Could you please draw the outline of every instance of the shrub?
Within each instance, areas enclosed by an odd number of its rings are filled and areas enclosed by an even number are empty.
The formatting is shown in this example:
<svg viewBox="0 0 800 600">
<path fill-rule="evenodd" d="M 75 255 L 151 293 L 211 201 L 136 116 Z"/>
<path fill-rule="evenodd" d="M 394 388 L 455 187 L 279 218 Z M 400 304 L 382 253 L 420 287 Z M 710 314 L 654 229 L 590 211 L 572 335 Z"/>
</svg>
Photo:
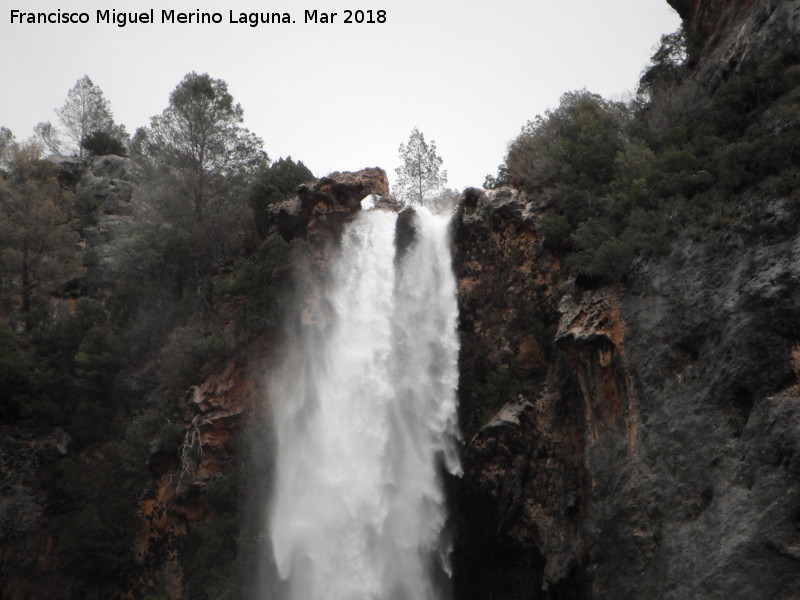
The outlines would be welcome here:
<svg viewBox="0 0 800 600">
<path fill-rule="evenodd" d="M 573 230 L 568 220 L 564 215 L 553 213 L 548 213 L 543 216 L 539 226 L 539 231 L 544 237 L 543 245 L 550 250 L 557 251 L 564 250 L 570 248 L 571 236 Z"/>
<path fill-rule="evenodd" d="M 313 182 L 315 178 L 311 171 L 300 161 L 295 162 L 290 157 L 279 159 L 270 165 L 262 167 L 257 174 L 248 194 L 248 202 L 253 212 L 257 228 L 261 239 L 265 238 L 268 232 L 266 209 L 269 205 L 285 200 L 293 196 L 301 184 Z"/>
<path fill-rule="evenodd" d="M 544 116 L 539 115 L 525 126 L 520 134 L 511 144 L 506 160 L 510 180 L 513 184 L 529 190 L 560 184 L 576 184 L 584 187 L 607 183 L 612 179 L 614 158 L 623 145 L 622 129 L 630 116 L 623 104 L 605 100 L 598 95 L 583 90 L 564 94 L 557 109 L 546 111 Z"/>
<path fill-rule="evenodd" d="M 279 235 L 269 238 L 262 243 L 256 253 L 251 256 L 241 259 L 234 265 L 233 279 L 226 285 L 220 285 L 219 294 L 243 296 L 245 300 L 245 306 L 237 324 L 239 330 L 246 333 L 248 337 L 276 327 L 280 321 L 288 289 L 288 268 L 294 257 L 305 251 L 304 242 L 297 240 L 287 243 Z"/>
<path fill-rule="evenodd" d="M 617 238 L 611 238 L 603 241 L 594 253 L 591 264 L 590 276 L 599 278 L 606 282 L 612 282 L 620 280 L 629 268 L 633 258 L 633 251 L 627 243 Z"/>
<path fill-rule="evenodd" d="M 199 383 L 206 374 L 205 367 L 229 356 L 232 351 L 232 346 L 222 333 L 211 331 L 205 331 L 197 325 L 187 325 L 180 327 L 176 327 L 171 333 L 168 341 L 161 350 L 159 364 L 159 380 L 162 386 L 171 393 L 180 394 L 190 386 Z"/>
<path fill-rule="evenodd" d="M 82 142 L 82 147 L 89 155 L 96 156 L 114 155 L 123 156 L 127 156 L 125 145 L 122 141 L 107 131 L 96 131 L 89 134 Z"/>
<path fill-rule="evenodd" d="M 144 469 L 135 469 L 127 459 L 128 451 L 124 444 L 112 441 L 101 445 L 93 456 L 71 457 L 60 463 L 54 483 L 54 496 L 59 499 L 58 533 L 58 550 L 65 564 L 78 571 L 98 577 L 106 577 L 119 572 L 131 563 L 132 555 L 132 544 L 136 529 L 136 508 L 144 474 Z"/>
<path fill-rule="evenodd" d="M 235 467 L 228 469 L 211 480 L 206 489 L 205 500 L 209 509 L 208 518 L 204 521 L 192 524 L 180 550 L 179 557 L 185 573 L 188 591 L 191 598 L 201 600 L 233 600 L 239 597 L 239 573 L 241 537 L 239 513 L 240 506 L 241 484 L 239 468 Z"/>
</svg>

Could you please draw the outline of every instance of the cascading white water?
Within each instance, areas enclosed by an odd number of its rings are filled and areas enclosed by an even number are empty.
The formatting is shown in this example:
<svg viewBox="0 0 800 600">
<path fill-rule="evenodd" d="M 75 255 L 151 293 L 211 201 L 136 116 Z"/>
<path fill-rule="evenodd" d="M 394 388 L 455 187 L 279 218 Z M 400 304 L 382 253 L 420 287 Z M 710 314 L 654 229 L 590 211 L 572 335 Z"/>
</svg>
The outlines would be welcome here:
<svg viewBox="0 0 800 600">
<path fill-rule="evenodd" d="M 440 600 L 439 582 L 448 571 L 449 547 L 444 535 L 445 502 L 439 470 L 443 467 L 453 474 L 461 470 L 456 449 L 457 319 L 456 293 L 450 258 L 447 217 L 417 208 L 415 240 L 398 260 L 395 255 L 396 214 L 380 210 L 363 211 L 344 231 L 340 254 L 333 260 L 327 292 L 333 312 L 327 323 L 304 327 L 290 352 L 286 368 L 272 386 L 278 446 L 274 495 L 269 524 L 279 577 L 286 580 L 289 600 Z"/>
</svg>

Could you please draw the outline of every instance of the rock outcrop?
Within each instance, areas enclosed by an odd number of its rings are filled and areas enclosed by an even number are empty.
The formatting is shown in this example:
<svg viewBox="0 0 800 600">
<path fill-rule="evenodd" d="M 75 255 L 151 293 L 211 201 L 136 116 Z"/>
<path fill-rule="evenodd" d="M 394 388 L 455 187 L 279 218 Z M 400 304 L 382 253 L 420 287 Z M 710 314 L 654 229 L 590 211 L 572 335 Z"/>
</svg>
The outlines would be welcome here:
<svg viewBox="0 0 800 600">
<path fill-rule="evenodd" d="M 141 170 L 134 160 L 115 155 L 87 158 L 68 157 L 53 159 L 59 170 L 60 179 L 65 186 L 74 191 L 76 198 L 76 207 L 82 224 L 81 231 L 87 247 L 93 254 L 93 276 L 103 279 L 113 270 L 114 244 L 125 233 L 125 229 L 132 223 L 138 205 L 137 186 L 142 180 Z"/>
<path fill-rule="evenodd" d="M 449 480 L 455 529 L 454 564 L 456 600 L 660 599 L 793 600 L 800 598 L 800 253 L 797 214 L 776 198 L 765 198 L 757 222 L 712 232 L 704 240 L 679 239 L 666 257 L 637 260 L 623 284 L 582 290 L 564 273 L 558 259 L 544 247 L 538 229 L 549 200 L 506 188 L 489 192 L 469 188 L 462 197 L 453 223 L 454 263 L 459 293 L 461 346 L 459 395 L 464 445 L 464 478 Z M 182 398 L 177 447 L 154 439 L 147 465 L 152 477 L 140 502 L 134 558 L 110 595 L 140 598 L 153 591 L 182 599 L 188 592 L 179 552 L 193 526 L 215 518 L 204 496 L 236 454 L 235 445 L 267 396 L 266 374 L 277 361 L 275 340 L 261 340 L 242 357 L 226 361 Z M 70 438 L 60 430 L 30 432 L 6 426 L 0 429 L 0 566 L 3 597 L 44 599 L 52 589 L 80 588 L 80 574 L 64 573 L 47 520 L 53 464 L 70 451 Z M 690 77 L 713 89 L 732 75 L 757 71 L 774 59 L 787 65 L 800 62 L 800 0 L 668 0 L 682 17 L 696 51 Z M 359 211 L 366 195 L 388 196 L 388 179 L 379 168 L 353 173 L 335 173 L 299 190 L 298 197 L 269 208 L 270 233 L 310 243 L 309 278 L 318 276 L 336 244 L 341 227 Z M 92 161 L 61 161 L 62 180 L 85 199 L 86 239 L 101 263 L 111 260 L 115 234 L 135 213 L 137 170 L 129 159 L 103 157 Z M 298 283 L 308 319 L 324 313 L 324 299 L 305 297 Z M 413 212 L 401 218 L 401 238 L 413 236 Z"/>
<path fill-rule="evenodd" d="M 682 18 L 690 39 L 691 45 L 695 47 L 697 67 L 695 77 L 705 84 L 715 85 L 732 73 L 755 71 L 765 68 L 770 60 L 781 60 L 787 62 L 797 62 L 800 57 L 800 0 L 667 0 Z"/>
<path fill-rule="evenodd" d="M 166 590 L 172 598 L 185 598 L 184 575 L 178 552 L 191 524 L 210 518 L 201 496 L 211 481 L 223 475 L 224 467 L 236 457 L 237 437 L 259 409 L 263 410 L 266 393 L 267 370 L 271 362 L 270 352 L 263 348 L 251 353 L 249 359 L 243 362 L 227 361 L 219 372 L 211 374 L 202 384 L 192 387 L 185 398 L 183 420 L 185 433 L 178 453 L 163 448 L 161 440 L 154 440 L 148 465 L 153 476 L 153 482 L 141 500 L 138 515 L 140 526 L 134 545 L 136 574 L 129 591 L 129 597 L 139 597 L 150 589 Z"/>
<path fill-rule="evenodd" d="M 538 224 L 548 200 L 509 190 L 464 192 L 454 225 L 454 264 L 459 285 L 462 337 L 460 398 L 468 441 L 464 453 L 464 478 L 453 482 L 457 537 L 454 558 L 456 599 L 465 600 L 498 597 L 516 599 L 798 599 L 800 587 L 800 324 L 800 240 L 797 213 L 786 205 L 792 202 L 765 189 L 734 201 L 753 207 L 751 219 L 700 239 L 677 239 L 667 257 L 637 260 L 623 284 L 587 289 L 577 287 L 539 240 Z M 800 2 L 793 0 L 670 0 L 682 17 L 697 52 L 689 76 L 705 85 L 716 87 L 733 75 L 763 74 L 773 60 L 791 70 L 800 56 Z M 793 93 L 778 98 L 767 95 L 758 126 L 770 130 L 770 111 L 786 110 Z"/>
<path fill-rule="evenodd" d="M 308 240 L 323 253 L 329 250 L 328 241 L 336 238 L 346 220 L 355 212 L 361 210 L 361 201 L 368 196 L 388 197 L 389 193 L 389 183 L 385 172 L 379 168 L 368 168 L 357 172 L 334 172 L 313 184 L 300 186 L 296 197 L 268 208 L 268 220 L 273 230 L 287 240 L 301 237 Z"/>
<path fill-rule="evenodd" d="M 457 492 L 456 596 L 460 599 L 483 598 L 670 598 L 796 598 L 800 586 L 800 523 L 796 509 L 800 504 L 800 355 L 796 323 L 800 322 L 800 235 L 768 240 L 748 230 L 718 235 L 703 242 L 682 241 L 667 258 L 640 263 L 624 286 L 581 291 L 568 287 L 536 239 L 536 203 L 518 194 L 501 190 L 488 195 L 468 190 L 454 228 L 463 331 L 461 401 L 467 412 L 494 396 L 506 395 L 507 404 L 470 439 L 464 454 L 465 475 Z M 545 287 L 525 306 L 546 323 L 553 343 L 546 351 L 547 373 L 516 372 L 507 386 L 486 387 L 482 371 L 524 364 L 526 330 L 515 324 L 523 278 Z"/>
</svg>

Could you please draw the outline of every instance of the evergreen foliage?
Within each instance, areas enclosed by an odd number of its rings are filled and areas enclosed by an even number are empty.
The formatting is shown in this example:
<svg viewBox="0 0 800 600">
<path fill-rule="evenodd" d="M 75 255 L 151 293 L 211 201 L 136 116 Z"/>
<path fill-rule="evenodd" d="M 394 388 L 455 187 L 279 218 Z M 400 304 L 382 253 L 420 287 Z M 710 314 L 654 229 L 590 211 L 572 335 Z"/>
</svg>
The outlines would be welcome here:
<svg viewBox="0 0 800 600">
<path fill-rule="evenodd" d="M 147 180 L 143 190 L 150 212 L 147 219 L 155 229 L 165 224 L 187 235 L 191 250 L 192 268 L 198 279 L 204 279 L 220 269 L 229 268 L 245 249 L 254 245 L 257 238 L 254 215 L 247 203 L 247 194 L 259 169 L 267 163 L 267 154 L 261 149 L 262 141 L 243 126 L 243 109 L 233 99 L 224 81 L 192 72 L 186 75 L 170 95 L 169 104 L 162 114 L 152 118 L 150 127 L 138 130 L 131 145 L 132 154 L 145 169 Z M 210 288 L 206 288 L 200 300 L 210 309 L 213 301 Z"/>
<path fill-rule="evenodd" d="M 793 167 L 800 157 L 800 131 L 796 117 L 800 112 L 797 101 L 788 93 L 799 85 L 794 73 L 800 71 L 792 57 L 774 56 L 750 73 L 732 74 L 715 89 L 700 89 L 689 76 L 690 53 L 684 31 L 662 37 L 662 43 L 642 77 L 639 98 L 627 104 L 612 102 L 584 90 L 563 95 L 559 106 L 528 123 L 510 146 L 506 162 L 496 178 L 487 178 L 488 185 L 510 184 L 552 199 L 553 212 L 542 217 L 540 227 L 546 247 L 562 257 L 567 268 L 584 286 L 621 280 L 635 257 L 666 252 L 678 235 L 695 235 L 734 224 L 743 208 L 732 201 L 752 186 L 772 177 L 775 186 L 788 190 L 797 185 Z M 763 108 L 779 99 L 778 108 L 765 113 Z"/>
<path fill-rule="evenodd" d="M 131 568 L 137 506 L 151 475 L 146 467 L 154 444 L 178 461 L 184 437 L 184 418 L 177 408 L 188 387 L 201 382 L 211 369 L 263 334 L 275 331 L 285 304 L 289 262 L 305 249 L 302 243 L 267 237 L 264 221 L 260 240 L 254 226 L 268 204 L 290 196 L 299 185 L 315 179 L 302 162 L 286 157 L 269 166 L 260 140 L 243 127 L 241 107 L 234 102 L 223 81 L 190 72 L 172 93 L 168 108 L 137 135 L 130 148 L 144 179 L 137 186 L 137 210 L 102 252 L 82 248 L 98 221 L 99 200 L 86 189 L 75 195 L 76 177 L 42 157 L 43 143 L 62 153 L 60 134 L 49 122 L 37 128 L 40 144 L 17 145 L 9 129 L 0 128 L 0 416 L 8 427 L 40 431 L 63 430 L 69 438 L 69 455 L 47 467 L 48 512 L 57 521 L 55 536 L 58 559 L 88 582 L 81 594 L 93 597 Z M 235 496 L 237 472 L 225 470 L 224 477 L 208 487 L 208 503 L 216 518 L 192 527 L 180 559 L 188 557 L 187 584 L 195 598 L 235 597 L 239 524 Z M 127 137 L 119 134 L 101 92 L 86 77 L 77 83 L 59 114 L 73 126 L 73 139 L 86 155 L 125 154 Z"/>
<path fill-rule="evenodd" d="M 241 200 L 253 176 L 268 158 L 261 149 L 262 141 L 243 126 L 243 109 L 233 99 L 224 81 L 193 72 L 187 74 L 171 94 L 168 107 L 159 115 L 152 118 L 150 127 L 137 131 L 135 146 L 142 162 L 151 168 L 151 176 L 164 180 L 168 183 L 159 208 L 167 218 L 189 229 L 192 222 L 201 223 L 218 218 Z"/>
<path fill-rule="evenodd" d="M 91 208 L 92 198 L 78 198 L 41 151 L 62 151 L 58 133 L 49 122 L 36 127 L 40 146 L 16 144 L 10 130 L 0 127 L 0 416 L 6 424 L 65 429 L 75 444 L 52 475 L 49 510 L 58 517 L 57 551 L 71 567 L 95 582 L 119 576 L 130 566 L 136 507 L 148 475 L 146 464 L 153 439 L 176 456 L 184 434 L 177 400 L 221 359 L 277 328 L 284 310 L 291 261 L 308 250 L 302 243 L 267 236 L 266 207 L 285 199 L 314 177 L 303 164 L 288 157 L 269 164 L 260 140 L 243 126 L 243 112 L 221 80 L 190 72 L 174 90 L 164 111 L 136 134 L 129 152 L 144 168 L 140 207 L 125 237 L 114 244 L 103 279 L 89 277 L 101 260 L 81 250 L 93 219 L 76 220 L 79 204 Z M 559 106 L 529 122 L 510 146 L 506 162 L 486 185 L 515 185 L 547 200 L 549 208 L 538 226 L 547 250 L 559 256 L 581 286 L 622 280 L 636 258 L 665 253 L 680 234 L 697 236 L 745 222 L 744 195 L 762 188 L 785 197 L 791 209 L 800 212 L 800 106 L 796 99 L 800 68 L 795 57 L 776 55 L 752 72 L 730 73 L 715 89 L 699 89 L 689 78 L 691 57 L 683 31 L 664 38 L 641 82 L 639 99 L 623 105 L 584 90 L 565 93 Z M 209 486 L 204 502 L 211 520 L 193 525 L 179 553 L 192 599 L 236 597 L 242 533 L 236 509 L 243 482 L 234 464 Z M 80 154 L 124 154 L 127 140 L 98 88 L 86 76 L 77 82 L 58 114 Z M 523 365 L 504 355 L 476 379 L 483 412 L 469 422 L 475 426 L 507 399 L 527 389 L 547 354 L 548 324 L 521 309 L 510 326 L 535 341 L 542 358 Z M 435 145 L 415 129 L 400 149 L 397 194 L 407 202 L 436 204 L 453 201 Z M 520 249 L 509 247 L 507 261 Z"/>
<path fill-rule="evenodd" d="M 81 147 L 91 156 L 98 156 L 111 155 L 126 156 L 126 149 L 124 143 L 109 131 L 94 131 L 85 137 Z"/>
<path fill-rule="evenodd" d="M 0 266 L 2 270 L 0 293 L 6 304 L 18 297 L 18 316 L 23 320 L 27 318 L 36 301 L 44 301 L 66 283 L 83 273 L 78 250 L 79 236 L 71 215 L 73 195 L 60 186 L 53 165 L 41 159 L 39 147 L 33 145 L 14 147 L 8 165 L 8 175 L 0 181 Z"/>
<path fill-rule="evenodd" d="M 294 195 L 301 184 L 312 182 L 316 179 L 310 170 L 300 161 L 294 162 L 290 156 L 286 158 L 280 158 L 268 166 L 266 164 L 261 167 L 255 176 L 254 181 L 248 193 L 248 202 L 253 212 L 257 229 L 262 240 L 267 236 L 267 219 L 266 208 L 270 205 L 286 200 Z"/>
<path fill-rule="evenodd" d="M 109 104 L 99 87 L 94 84 L 89 77 L 85 75 L 69 91 L 64 105 L 56 111 L 69 139 L 74 142 L 79 156 L 83 156 L 87 149 L 86 144 L 91 135 L 102 134 L 122 145 L 127 138 L 127 134 L 123 127 L 115 124 Z M 37 127 L 44 126 L 36 133 L 42 135 L 44 140 L 52 136 L 52 130 L 48 122 Z"/>
<path fill-rule="evenodd" d="M 394 192 L 400 200 L 412 204 L 425 204 L 435 192 L 439 191 L 447 182 L 447 175 L 446 170 L 441 170 L 442 160 L 437 154 L 436 144 L 433 140 L 428 145 L 418 128 L 413 128 L 407 144 L 400 144 L 399 153 L 402 163 L 396 170 L 398 177 Z"/>
<path fill-rule="evenodd" d="M 23 405 L 27 400 L 31 385 L 31 361 L 21 347 L 18 337 L 5 321 L 0 321 L 0 417 L 6 420 L 18 415 Z"/>
</svg>

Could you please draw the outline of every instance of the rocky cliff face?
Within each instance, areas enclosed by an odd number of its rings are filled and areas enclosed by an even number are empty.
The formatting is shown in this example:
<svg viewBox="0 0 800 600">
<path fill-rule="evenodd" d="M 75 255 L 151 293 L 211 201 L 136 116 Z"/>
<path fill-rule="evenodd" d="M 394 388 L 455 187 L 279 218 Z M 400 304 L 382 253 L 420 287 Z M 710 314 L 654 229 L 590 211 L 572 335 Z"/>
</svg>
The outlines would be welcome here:
<svg viewBox="0 0 800 600">
<path fill-rule="evenodd" d="M 96 275 L 111 271 L 109 261 L 113 261 L 112 245 L 124 232 L 125 227 L 131 224 L 136 210 L 141 207 L 137 194 L 137 185 L 142 179 L 141 171 L 137 164 L 130 158 L 111 155 L 85 159 L 73 158 L 56 158 L 63 182 L 75 191 L 79 215 L 84 225 L 82 229 L 85 242 L 95 255 L 94 262 Z"/>
<path fill-rule="evenodd" d="M 800 346 L 798 342 L 800 315 L 797 218 L 792 198 L 765 188 L 757 194 L 731 200 L 752 207 L 750 219 L 700 239 L 678 238 L 667 257 L 638 260 L 622 284 L 582 290 L 563 274 L 556 259 L 542 246 L 537 225 L 548 207 L 546 199 L 507 190 L 465 192 L 454 225 L 455 263 L 461 308 L 462 346 L 460 397 L 468 439 L 463 481 L 454 483 L 458 537 L 455 556 L 456 598 L 557 599 L 798 598 L 800 587 Z M 691 35 L 699 36 L 701 49 L 689 76 L 707 85 L 717 85 L 729 76 L 761 69 L 775 56 L 789 65 L 797 59 L 799 2 L 675 2 Z M 760 127 L 770 127 L 772 111 L 786 111 L 792 92 L 763 107 Z"/>
<path fill-rule="evenodd" d="M 778 57 L 796 62 L 800 55 L 800 1 L 790 0 L 667 0 L 682 18 L 691 41 L 697 52 L 697 77 L 705 83 L 716 84 L 732 72 L 745 72 L 757 69 L 771 59 Z"/>
<path fill-rule="evenodd" d="M 460 504 L 457 562 L 457 598 L 486 598 L 495 593 L 505 598 L 796 598 L 800 583 L 800 541 L 797 508 L 800 497 L 800 400 L 797 383 L 797 333 L 800 236 L 768 240 L 745 230 L 701 242 L 681 241 L 666 259 L 641 263 L 624 286 L 579 291 L 557 280 L 557 269 L 536 240 L 536 202 L 504 191 L 487 193 L 468 191 L 455 225 L 464 347 L 461 400 L 467 410 L 483 401 L 479 364 L 492 365 L 497 352 L 505 352 L 507 365 L 523 364 L 525 330 L 492 324 L 499 314 L 507 323 L 521 304 L 516 283 L 524 277 L 545 286 L 531 307 L 546 322 L 555 320 L 545 373 L 533 378 L 534 385 L 512 388 L 502 409 L 472 437 L 465 450 L 465 476 L 457 494 Z M 494 277 L 502 264 L 509 292 L 484 295 L 481 281 Z M 476 250 L 499 258 L 490 269 L 473 257 Z"/>
<path fill-rule="evenodd" d="M 454 562 L 456 600 L 516 599 L 797 599 L 800 586 L 800 324 L 800 236 L 790 198 L 766 197 L 753 222 L 700 240 L 677 239 L 669 256 L 637 262 L 622 285 L 579 289 L 542 244 L 538 228 L 548 200 L 503 189 L 465 191 L 454 221 L 454 259 L 461 315 L 461 426 L 466 435 L 463 479 L 450 481 L 456 534 Z M 192 528 L 213 525 L 220 509 L 208 500 L 209 488 L 231 464 L 245 424 L 255 418 L 266 394 L 264 379 L 274 360 L 275 340 L 261 340 L 243 359 L 228 361 L 183 397 L 179 420 L 179 449 L 154 439 L 148 464 L 152 480 L 144 486 L 131 567 L 115 585 L 91 588 L 95 597 L 165 593 L 174 598 L 188 597 L 187 574 L 179 553 L 192 543 Z M 63 572 L 51 526 L 53 503 L 47 490 L 55 463 L 73 455 L 69 437 L 61 430 L 33 431 L 4 426 L 0 431 L 0 567 L 2 596 L 13 600 L 74 597 L 81 586 L 80 575 Z M 733 74 L 758 69 L 778 53 L 788 64 L 800 58 L 800 0 L 672 0 L 699 49 L 691 77 L 713 86 Z M 333 174 L 270 211 L 272 234 L 311 242 L 310 277 L 316 276 L 334 246 L 338 232 L 367 194 L 387 195 L 389 183 L 381 170 Z M 61 166 L 78 193 L 92 202 L 87 237 L 100 261 L 110 260 L 114 233 L 134 213 L 136 169 L 127 159 L 102 159 Z M 306 319 L 319 313 L 318 299 L 306 298 Z"/>
</svg>

